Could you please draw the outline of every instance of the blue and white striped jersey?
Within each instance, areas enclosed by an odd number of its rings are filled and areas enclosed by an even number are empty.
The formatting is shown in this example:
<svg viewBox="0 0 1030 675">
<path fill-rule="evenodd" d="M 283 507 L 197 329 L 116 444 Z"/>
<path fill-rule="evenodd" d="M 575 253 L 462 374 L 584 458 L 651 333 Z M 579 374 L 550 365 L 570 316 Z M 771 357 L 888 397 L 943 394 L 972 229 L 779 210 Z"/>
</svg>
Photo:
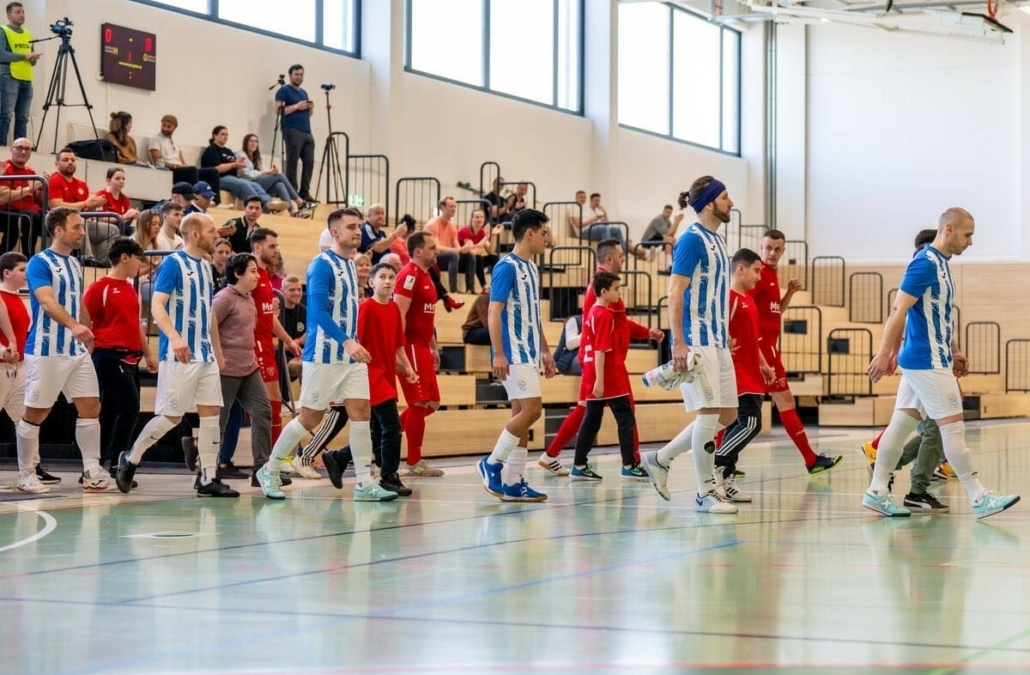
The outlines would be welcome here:
<svg viewBox="0 0 1030 675">
<path fill-rule="evenodd" d="M 954 307 L 955 289 L 948 258 L 929 244 L 915 254 L 908 266 L 900 287 L 902 291 L 916 298 L 916 303 L 907 311 L 905 333 L 898 357 L 898 363 L 904 370 L 952 369 L 952 340 L 954 332 Z"/>
<path fill-rule="evenodd" d="M 672 273 L 690 278 L 690 283 L 684 294 L 683 326 L 681 327 L 684 344 L 692 346 L 702 346 L 727 347 L 728 335 L 729 276 L 730 267 L 722 235 L 694 222 L 675 243 Z"/>
<path fill-rule="evenodd" d="M 169 296 L 167 311 L 177 333 L 185 339 L 191 349 L 191 362 L 215 363 L 215 357 L 211 339 L 213 284 L 212 266 L 207 261 L 189 256 L 183 249 L 164 257 L 159 267 L 154 287 L 155 292 L 163 293 Z M 168 362 L 177 360 L 167 335 L 160 332 L 158 360 Z"/>
<path fill-rule="evenodd" d="M 491 302 L 502 302 L 506 304 L 501 316 L 503 352 L 510 364 L 530 364 L 539 366 L 541 355 L 541 326 L 538 275 L 537 267 L 534 263 L 509 253 L 496 264 L 492 273 L 490 298 Z"/>
<path fill-rule="evenodd" d="M 73 257 L 60 255 L 48 248 L 31 257 L 27 265 L 26 273 L 30 296 L 30 309 L 32 321 L 25 348 L 26 354 L 38 356 L 76 356 L 87 353 L 85 346 L 73 338 L 71 330 L 51 318 L 43 309 L 37 300 L 35 293 L 38 288 L 51 287 L 57 301 L 71 317 L 79 321 L 83 286 L 82 270 L 79 261 Z"/>
<path fill-rule="evenodd" d="M 348 340 L 357 339 L 358 307 L 364 296 L 359 285 L 353 261 L 338 255 L 330 248 L 312 260 L 309 266 L 306 279 L 308 296 L 307 309 L 308 335 L 304 347 L 302 361 L 323 364 L 346 364 L 355 362 L 346 354 L 343 344 Z"/>
</svg>

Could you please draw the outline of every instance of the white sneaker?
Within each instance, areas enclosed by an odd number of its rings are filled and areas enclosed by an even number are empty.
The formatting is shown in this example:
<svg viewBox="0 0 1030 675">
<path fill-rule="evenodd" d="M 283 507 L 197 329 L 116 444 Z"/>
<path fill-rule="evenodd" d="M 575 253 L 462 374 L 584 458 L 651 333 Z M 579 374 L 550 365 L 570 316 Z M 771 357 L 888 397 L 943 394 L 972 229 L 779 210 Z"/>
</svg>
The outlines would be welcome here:
<svg viewBox="0 0 1030 675">
<path fill-rule="evenodd" d="M 713 489 L 719 497 L 720 499 L 727 500 L 726 480 L 723 474 L 723 468 L 716 466 L 712 476 L 714 483 Z"/>
<path fill-rule="evenodd" d="M 657 452 L 653 451 L 647 453 L 642 456 L 640 465 L 648 475 L 654 488 L 664 500 L 671 501 L 671 494 L 667 486 L 669 468 L 661 465 L 657 459 Z"/>
<path fill-rule="evenodd" d="M 41 494 L 46 494 L 50 492 L 50 487 L 42 483 L 38 477 L 33 473 L 19 477 L 17 484 L 17 491 L 22 493 Z"/>
<path fill-rule="evenodd" d="M 303 464 L 302 457 L 298 455 L 294 457 L 290 465 L 295 474 L 303 478 L 313 480 L 318 480 L 323 478 L 313 466 Z"/>
<path fill-rule="evenodd" d="M 444 474 L 443 470 L 433 467 L 424 460 L 421 460 L 414 465 L 407 466 L 407 475 L 417 477 L 442 477 Z"/>
<path fill-rule="evenodd" d="M 718 514 L 737 514 L 738 508 L 733 504 L 724 500 L 713 490 L 704 495 L 696 495 L 695 500 L 695 510 L 699 512 Z"/>
<path fill-rule="evenodd" d="M 745 503 L 749 503 L 753 500 L 752 496 L 739 488 L 736 483 L 734 475 L 724 479 L 724 486 L 725 498 L 732 502 Z"/>
<path fill-rule="evenodd" d="M 546 471 L 550 475 L 560 477 L 565 477 L 570 475 L 570 470 L 562 465 L 558 459 L 549 457 L 545 453 L 538 462 L 538 465 Z"/>
<path fill-rule="evenodd" d="M 108 473 L 101 468 L 98 467 L 83 475 L 83 491 L 87 493 L 97 493 L 106 491 L 112 487 L 112 482 Z"/>
</svg>

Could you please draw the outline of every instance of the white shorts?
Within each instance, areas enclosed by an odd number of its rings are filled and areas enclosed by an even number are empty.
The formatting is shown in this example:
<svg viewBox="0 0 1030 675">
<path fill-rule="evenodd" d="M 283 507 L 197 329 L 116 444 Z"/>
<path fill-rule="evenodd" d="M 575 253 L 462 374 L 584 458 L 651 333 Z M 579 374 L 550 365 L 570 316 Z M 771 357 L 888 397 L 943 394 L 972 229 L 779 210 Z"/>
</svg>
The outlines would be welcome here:
<svg viewBox="0 0 1030 675">
<path fill-rule="evenodd" d="M 509 374 L 503 382 L 509 401 L 522 399 L 541 398 L 540 374 L 538 366 L 531 364 L 516 364 L 509 366 Z"/>
<path fill-rule="evenodd" d="M 332 403 L 341 404 L 347 400 L 370 400 L 370 392 L 367 365 L 362 363 L 344 364 L 328 364 L 303 362 L 301 391 L 299 403 L 302 407 L 318 411 L 325 411 Z"/>
<path fill-rule="evenodd" d="M 686 410 L 692 412 L 705 408 L 737 408 L 738 398 L 735 374 L 730 349 L 707 346 L 690 346 L 691 351 L 699 355 L 700 359 L 695 366 L 697 374 L 693 382 L 683 383 L 680 387 Z"/>
<path fill-rule="evenodd" d="M 962 397 L 957 380 L 951 370 L 941 369 L 930 369 L 928 370 L 903 370 L 901 381 L 896 398 L 895 410 L 915 409 L 924 417 L 936 420 L 963 414 Z"/>
<path fill-rule="evenodd" d="M 162 361 L 159 366 L 157 382 L 157 393 L 155 403 L 155 413 L 168 417 L 180 417 L 198 405 L 222 407 L 223 401 L 219 371 L 216 362 L 192 362 L 184 364 L 178 361 Z"/>
<path fill-rule="evenodd" d="M 25 408 L 25 368 L 24 363 L 0 365 L 0 408 L 4 409 L 16 426 L 24 416 Z"/>
<path fill-rule="evenodd" d="M 62 392 L 70 402 L 80 398 L 99 398 L 99 386 L 91 356 L 85 353 L 74 357 L 62 356 L 42 356 L 26 355 L 24 363 L 25 373 L 25 394 L 24 403 L 26 407 L 45 409 L 51 408 L 56 402 Z"/>
</svg>

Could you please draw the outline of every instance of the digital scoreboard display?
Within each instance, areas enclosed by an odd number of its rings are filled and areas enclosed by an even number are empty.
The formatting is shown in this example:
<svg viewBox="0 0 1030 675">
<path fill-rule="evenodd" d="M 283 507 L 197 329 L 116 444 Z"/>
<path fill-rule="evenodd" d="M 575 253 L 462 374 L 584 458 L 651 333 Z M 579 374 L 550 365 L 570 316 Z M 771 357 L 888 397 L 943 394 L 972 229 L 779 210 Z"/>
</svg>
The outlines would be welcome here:
<svg viewBox="0 0 1030 675">
<path fill-rule="evenodd" d="M 101 25 L 101 76 L 103 81 L 152 91 L 156 89 L 156 38 L 154 34 L 106 23 Z"/>
</svg>

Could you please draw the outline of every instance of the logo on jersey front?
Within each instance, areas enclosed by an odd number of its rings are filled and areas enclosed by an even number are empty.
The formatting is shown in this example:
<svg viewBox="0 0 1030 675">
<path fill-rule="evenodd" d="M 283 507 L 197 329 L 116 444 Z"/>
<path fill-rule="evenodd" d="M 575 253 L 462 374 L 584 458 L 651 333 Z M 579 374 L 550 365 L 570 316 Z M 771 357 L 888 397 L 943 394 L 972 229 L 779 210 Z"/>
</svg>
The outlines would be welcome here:
<svg viewBox="0 0 1030 675">
<path fill-rule="evenodd" d="M 435 314 L 435 307 L 436 307 L 435 303 L 423 303 L 423 313 L 430 313 Z"/>
</svg>

